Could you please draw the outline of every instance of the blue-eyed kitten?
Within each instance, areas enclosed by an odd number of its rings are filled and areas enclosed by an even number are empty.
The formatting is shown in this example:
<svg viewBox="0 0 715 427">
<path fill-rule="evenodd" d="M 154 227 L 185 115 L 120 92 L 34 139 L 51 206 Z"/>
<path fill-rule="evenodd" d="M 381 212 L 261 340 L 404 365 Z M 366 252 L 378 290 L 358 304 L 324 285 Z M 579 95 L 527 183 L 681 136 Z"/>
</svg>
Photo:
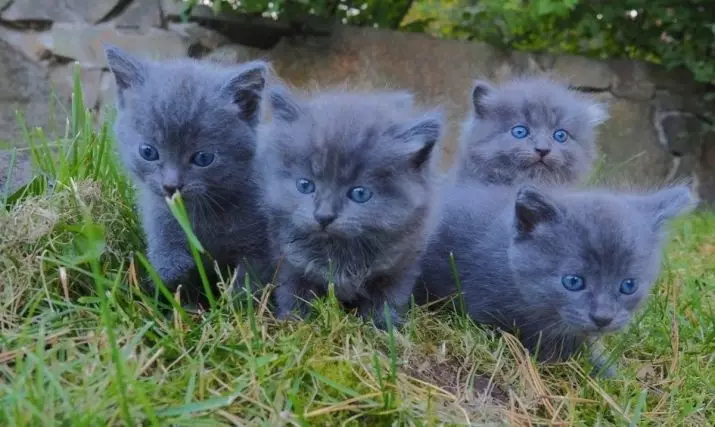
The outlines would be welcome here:
<svg viewBox="0 0 715 427">
<path fill-rule="evenodd" d="M 231 68 L 190 60 L 151 61 L 138 58 L 109 45 L 105 54 L 117 84 L 117 115 L 115 131 L 120 156 L 138 189 L 138 206 L 148 245 L 148 257 L 164 283 L 172 288 L 181 283 L 197 292 L 196 267 L 183 232 L 169 210 L 165 198 L 179 191 L 185 202 L 194 232 L 209 253 L 220 265 L 234 268 L 239 265 L 262 278 L 269 260 L 266 245 L 266 220 L 258 207 L 258 189 L 253 168 L 259 108 L 268 68 L 266 63 L 258 61 Z M 212 264 L 205 264 L 210 272 Z"/>
<path fill-rule="evenodd" d="M 476 181 L 488 184 L 518 185 L 525 182 L 562 184 L 578 182 L 591 172 L 596 157 L 595 128 L 608 118 L 606 107 L 587 96 L 555 81 L 542 77 L 514 79 L 496 87 L 484 81 L 476 81 L 471 93 L 472 110 L 463 124 L 459 142 L 460 152 L 455 169 L 457 181 Z"/>
<path fill-rule="evenodd" d="M 286 87 L 267 88 L 267 112 L 272 118 L 261 126 L 257 159 L 263 173 L 264 204 L 270 220 L 270 238 L 276 262 L 279 266 L 276 296 L 278 318 L 283 318 L 296 311 L 301 315 L 307 314 L 307 303 L 316 296 L 325 295 L 330 282 L 334 283 L 337 298 L 346 305 L 356 307 L 360 315 L 372 318 L 378 327 L 385 327 L 384 304 L 388 304 L 393 322 L 398 322 L 402 310 L 408 302 L 419 272 L 419 259 L 423 250 L 437 168 L 435 160 L 441 149 L 438 145 L 443 127 L 441 114 L 436 112 L 416 114 L 410 96 L 402 92 L 363 93 L 353 92 L 325 92 L 309 98 L 290 93 Z"/>
<path fill-rule="evenodd" d="M 445 297 L 456 292 L 450 261 L 450 253 L 454 254 L 466 310 L 476 322 L 500 327 L 511 332 L 516 331 L 527 348 L 544 361 L 559 360 L 570 356 L 585 343 L 590 343 L 603 334 L 623 329 L 646 297 L 659 272 L 661 251 L 666 233 L 666 221 L 691 209 L 697 203 L 687 186 L 678 186 L 643 195 L 616 193 L 603 190 L 582 191 L 548 188 L 539 189 L 529 184 L 510 188 L 463 184 L 446 189 L 439 215 L 441 225 L 430 238 L 422 265 L 423 283 L 432 299 Z M 604 359 L 592 352 L 594 365 L 601 370 Z"/>
</svg>

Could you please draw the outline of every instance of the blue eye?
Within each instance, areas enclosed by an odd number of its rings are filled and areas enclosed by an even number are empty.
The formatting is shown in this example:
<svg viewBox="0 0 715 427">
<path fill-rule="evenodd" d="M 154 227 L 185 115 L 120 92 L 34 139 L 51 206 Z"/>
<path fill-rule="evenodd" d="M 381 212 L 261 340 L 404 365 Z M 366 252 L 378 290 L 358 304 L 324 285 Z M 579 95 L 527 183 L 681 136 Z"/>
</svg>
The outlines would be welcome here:
<svg viewBox="0 0 715 427">
<path fill-rule="evenodd" d="M 552 135 L 554 140 L 560 143 L 562 143 L 566 142 L 569 136 L 567 132 L 566 131 L 562 129 L 558 129 Z"/>
<path fill-rule="evenodd" d="M 142 144 L 139 148 L 139 153 L 141 157 L 148 161 L 155 161 L 159 159 L 159 154 L 157 150 L 153 146 L 146 144 Z"/>
<path fill-rule="evenodd" d="M 363 187 L 358 187 L 353 188 L 349 190 L 347 196 L 352 200 L 358 203 L 364 203 L 368 201 L 372 197 L 373 193 L 369 190 Z"/>
<path fill-rule="evenodd" d="M 307 179 L 301 178 L 302 179 L 298 179 L 296 183 L 296 187 L 298 191 L 304 194 L 310 194 L 314 192 L 315 190 L 315 184 L 311 181 Z"/>
<path fill-rule="evenodd" d="M 561 280 L 562 285 L 569 291 L 582 291 L 585 287 L 585 281 L 583 277 L 576 275 L 564 275 Z"/>
<path fill-rule="evenodd" d="M 529 129 L 526 127 L 521 125 L 517 125 L 512 128 L 511 131 L 512 136 L 517 139 L 522 139 L 528 136 L 529 134 Z"/>
<path fill-rule="evenodd" d="M 191 160 L 191 162 L 197 166 L 202 167 L 206 167 L 213 163 L 215 156 L 213 153 L 199 151 L 194 154 Z"/>
<path fill-rule="evenodd" d="M 636 292 L 638 288 L 638 284 L 632 279 L 626 279 L 621 283 L 620 287 L 620 291 L 621 293 L 626 295 L 630 295 Z"/>
</svg>

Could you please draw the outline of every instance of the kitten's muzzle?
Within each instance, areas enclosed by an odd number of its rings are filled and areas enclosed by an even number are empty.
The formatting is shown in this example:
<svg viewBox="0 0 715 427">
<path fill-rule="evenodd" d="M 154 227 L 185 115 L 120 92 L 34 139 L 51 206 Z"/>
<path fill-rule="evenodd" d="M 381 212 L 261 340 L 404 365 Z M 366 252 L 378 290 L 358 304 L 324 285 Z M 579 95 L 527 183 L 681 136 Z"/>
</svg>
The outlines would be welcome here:
<svg viewBox="0 0 715 427">
<path fill-rule="evenodd" d="M 600 329 L 605 328 L 610 325 L 613 320 L 613 317 L 609 316 L 605 316 L 590 314 L 589 317 L 596 327 Z"/>
<path fill-rule="evenodd" d="M 324 231 L 331 223 L 333 223 L 337 216 L 334 212 L 317 211 L 313 214 L 315 219 Z"/>
<path fill-rule="evenodd" d="M 184 187 L 178 184 L 168 184 L 164 183 L 166 184 L 162 184 L 162 190 L 166 196 L 170 197 L 175 193 L 183 188 Z"/>
<path fill-rule="evenodd" d="M 551 149 L 549 148 L 534 148 L 535 152 L 539 155 L 540 159 L 542 159 L 548 155 L 551 151 Z"/>
</svg>

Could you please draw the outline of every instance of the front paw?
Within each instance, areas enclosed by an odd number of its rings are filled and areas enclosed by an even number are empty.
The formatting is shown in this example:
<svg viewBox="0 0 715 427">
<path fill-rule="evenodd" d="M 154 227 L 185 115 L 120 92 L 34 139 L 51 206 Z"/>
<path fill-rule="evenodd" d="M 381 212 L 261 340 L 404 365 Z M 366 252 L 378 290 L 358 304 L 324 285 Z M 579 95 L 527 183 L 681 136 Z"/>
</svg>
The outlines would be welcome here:
<svg viewBox="0 0 715 427">
<path fill-rule="evenodd" d="M 602 378 L 613 378 L 617 376 L 618 372 L 617 368 L 612 364 L 608 364 L 606 359 L 602 361 L 597 361 L 596 363 L 592 363 L 593 367 L 590 373 L 591 376 L 595 378 L 599 377 Z"/>
<path fill-rule="evenodd" d="M 395 308 L 389 305 L 386 313 L 384 306 L 375 306 L 371 304 L 365 304 L 360 306 L 358 313 L 360 317 L 366 320 L 372 320 L 375 326 L 380 330 L 387 331 L 388 327 L 388 319 L 393 328 L 400 326 L 402 323 L 401 317 Z"/>
</svg>

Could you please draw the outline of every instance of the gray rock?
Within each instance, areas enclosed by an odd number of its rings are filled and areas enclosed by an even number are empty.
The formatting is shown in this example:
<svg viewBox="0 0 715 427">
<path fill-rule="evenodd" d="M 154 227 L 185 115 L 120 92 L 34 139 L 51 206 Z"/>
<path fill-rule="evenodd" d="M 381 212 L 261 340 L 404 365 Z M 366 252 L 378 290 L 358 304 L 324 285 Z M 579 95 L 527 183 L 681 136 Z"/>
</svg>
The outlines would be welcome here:
<svg viewBox="0 0 715 427">
<path fill-rule="evenodd" d="M 16 49 L 24 54 L 28 59 L 37 60 L 41 60 L 50 56 L 50 52 L 47 50 L 42 41 L 43 33 L 28 30 L 26 31 L 17 30 L 1 26 L 0 27 L 0 39 L 5 41 Z"/>
<path fill-rule="evenodd" d="M 602 90 L 606 90 L 610 88 L 613 77 L 613 73 L 610 68 L 605 62 L 577 56 L 565 55 L 557 56 L 551 71 L 558 75 L 567 79 L 569 83 L 574 86 Z"/>
<path fill-rule="evenodd" d="M 183 37 L 174 32 L 153 28 L 140 32 L 120 30 L 111 25 L 85 26 L 76 26 L 64 24 L 55 24 L 43 41 L 47 49 L 56 55 L 78 61 L 85 67 L 89 68 L 94 67 L 107 68 L 103 47 L 105 43 L 110 43 L 138 56 L 155 59 L 164 59 L 185 57 L 187 53 L 188 43 Z"/>
<path fill-rule="evenodd" d="M 127 7 L 117 18 L 111 22 L 118 28 L 126 28 L 143 29 L 151 27 L 163 27 L 163 18 L 161 10 L 160 0 L 134 0 Z"/>
<path fill-rule="evenodd" d="M 47 126 L 51 121 L 51 87 L 48 81 L 47 71 L 40 65 L 30 60 L 20 51 L 3 40 L 0 40 L 0 99 L 0 140 L 15 143 L 23 143 L 21 129 L 17 121 L 16 111 L 22 112 L 28 126 Z"/>
<path fill-rule="evenodd" d="M 661 146 L 665 147 L 668 151 L 677 155 L 693 154 L 701 142 L 702 133 L 704 129 L 703 123 L 693 114 L 679 111 L 655 111 L 653 119 L 653 123 L 656 131 L 656 135 Z"/>
<path fill-rule="evenodd" d="M 32 166 L 29 154 L 25 151 L 16 151 L 13 163 L 13 158 L 12 151 L 0 150 L 0 194 L 4 194 L 7 190 L 7 195 L 11 194 L 23 185 L 29 182 L 32 177 Z M 11 162 L 13 167 L 10 170 Z"/>
<path fill-rule="evenodd" d="M 620 59 L 609 61 L 609 64 L 614 73 L 611 88 L 611 92 L 616 96 L 630 99 L 638 101 L 644 101 L 652 99 L 655 94 L 656 86 L 650 77 L 648 66 L 643 63 L 637 61 Z"/>
<path fill-rule="evenodd" d="M 68 105 L 71 101 L 71 95 L 73 91 L 74 81 L 73 73 L 74 71 L 74 64 L 61 64 L 50 69 L 50 81 L 53 88 L 60 97 Z M 93 69 L 80 68 L 80 78 L 82 86 L 84 104 L 86 108 L 96 108 L 99 97 L 100 87 L 100 81 L 102 73 L 102 69 L 92 68 Z"/>
<path fill-rule="evenodd" d="M 598 142 L 601 153 L 605 155 L 606 164 L 605 168 L 606 174 L 612 177 L 620 177 L 627 182 L 650 185 L 661 183 L 671 174 L 674 157 L 659 142 L 651 118 L 652 107 L 648 103 L 630 101 L 613 97 L 608 95 L 609 110 L 611 118 L 600 128 Z M 607 98 L 602 95 L 597 98 Z"/>
<path fill-rule="evenodd" d="M 3 20 L 10 21 L 47 21 L 51 22 L 86 23 L 98 23 L 104 18 L 113 10 L 120 0 L 15 0 L 1 15 Z"/>
<path fill-rule="evenodd" d="M 172 23 L 174 22 L 168 24 L 168 29 L 180 35 L 188 41 L 190 45 L 200 44 L 204 48 L 212 50 L 229 43 L 229 40 L 222 34 L 210 29 L 203 27 L 196 23 L 191 22 L 185 23 Z"/>
<path fill-rule="evenodd" d="M 0 0 L 0 11 L 4 10 L 13 0 Z"/>
<path fill-rule="evenodd" d="M 265 51 L 255 48 L 239 45 L 232 44 L 222 46 L 214 50 L 209 54 L 203 58 L 211 61 L 230 65 L 248 61 L 265 56 Z"/>
</svg>

